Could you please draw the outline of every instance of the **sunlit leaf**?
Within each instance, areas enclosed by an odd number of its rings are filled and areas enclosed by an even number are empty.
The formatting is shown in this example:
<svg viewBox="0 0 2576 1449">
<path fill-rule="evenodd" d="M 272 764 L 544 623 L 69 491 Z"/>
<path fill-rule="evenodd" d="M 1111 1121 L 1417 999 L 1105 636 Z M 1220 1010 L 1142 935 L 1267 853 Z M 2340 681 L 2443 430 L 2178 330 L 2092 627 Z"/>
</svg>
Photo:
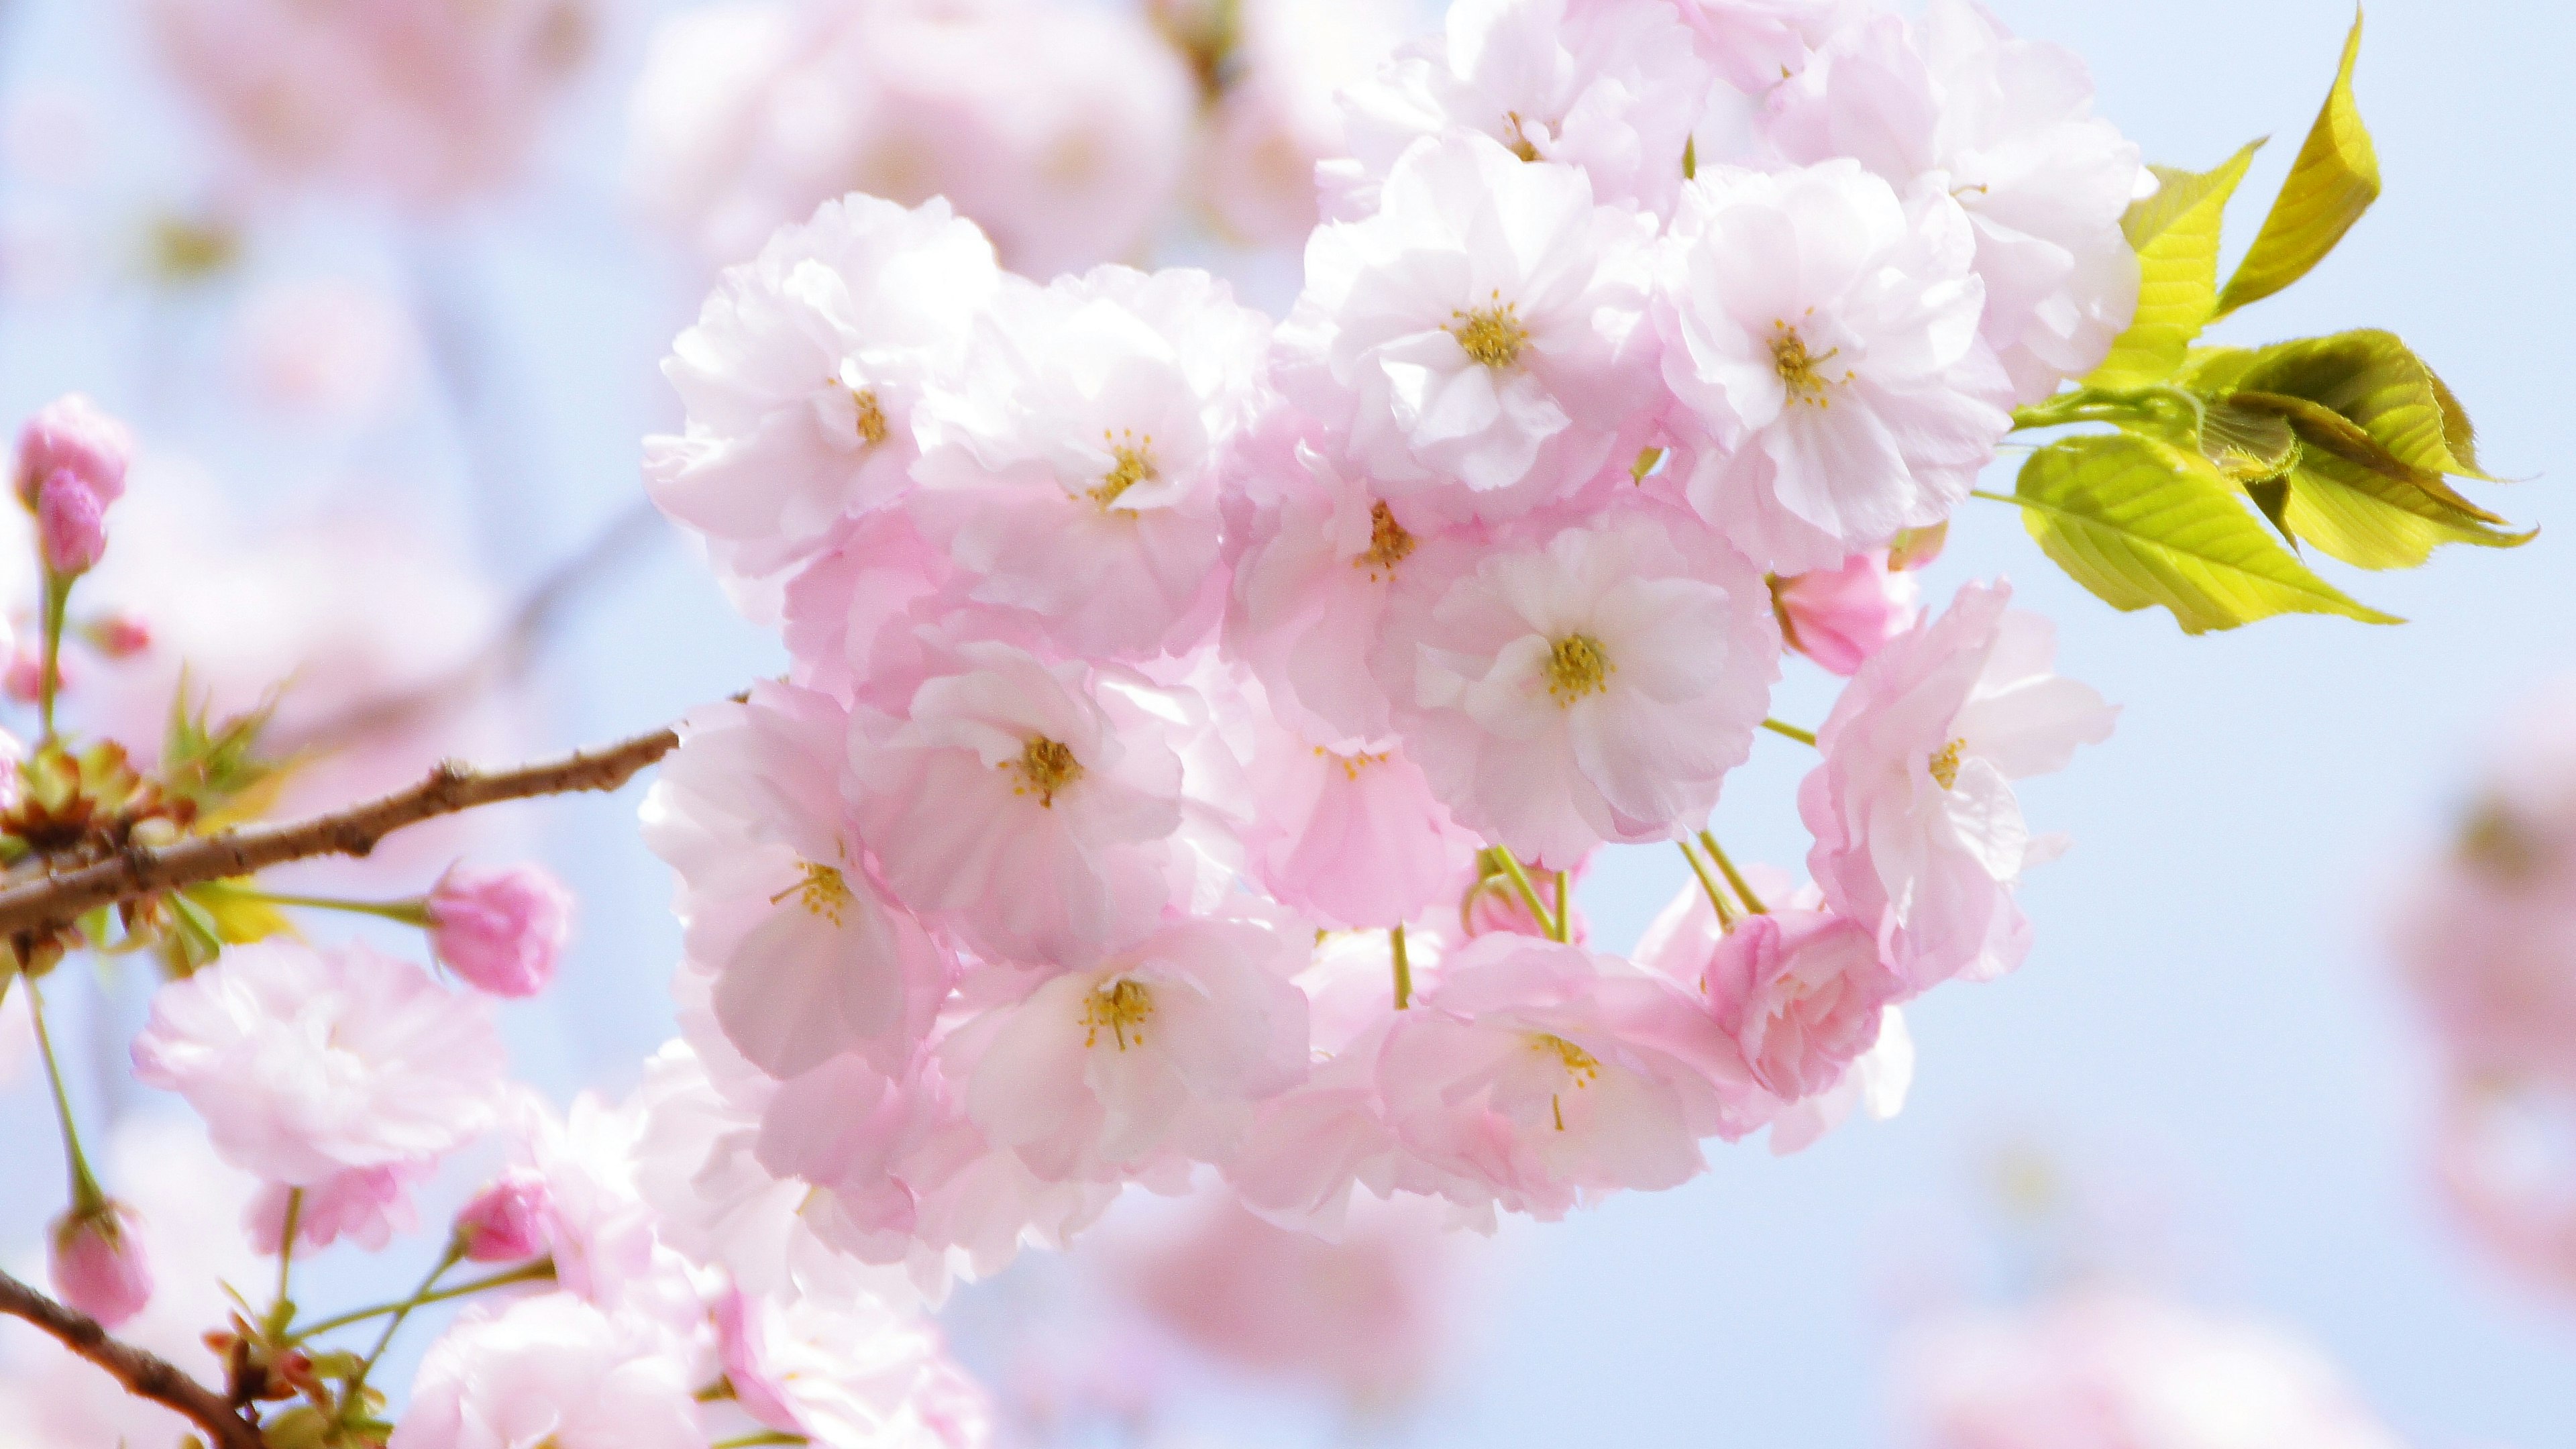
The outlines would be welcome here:
<svg viewBox="0 0 2576 1449">
<path fill-rule="evenodd" d="M 2139 304 L 2130 327 L 2119 338 L 2103 364 L 2087 381 L 2089 386 L 2117 390 L 2149 386 L 2171 378 L 2184 363 L 2191 344 L 2215 314 L 2217 303 L 2217 265 L 2224 210 L 2262 142 L 2251 143 L 2215 171 L 2198 174 L 2162 167 L 2152 168 L 2161 183 L 2156 194 L 2131 206 L 2122 224 L 2138 256 L 2141 273 Z"/>
<path fill-rule="evenodd" d="M 2396 457 L 2423 472 L 2487 479 L 2475 457 L 2474 431 L 2450 388 L 2400 339 L 2387 331 L 2367 329 L 2274 345 L 2250 354 L 2249 362 L 2228 384 L 2235 389 L 2269 392 L 2309 399 L 2352 421 Z"/>
<path fill-rule="evenodd" d="M 2022 471 L 2016 493 L 2027 529 L 2051 559 L 2086 588 L 2123 612 L 2163 605 L 2187 633 L 2198 634 L 2291 612 L 2333 614 L 2373 623 L 2400 622 L 2352 600 L 2308 569 L 2245 507 L 2240 491 L 2195 454 L 2128 433 L 2069 438 L 2035 452 Z"/>
<path fill-rule="evenodd" d="M 2352 77 L 2362 38 L 2362 18 L 2357 14 L 2328 97 L 2256 239 L 2217 302 L 2220 317 L 2280 291 L 2300 279 L 2329 254 L 2381 193 L 2381 179 L 2375 150 L 2352 94 Z"/>
</svg>

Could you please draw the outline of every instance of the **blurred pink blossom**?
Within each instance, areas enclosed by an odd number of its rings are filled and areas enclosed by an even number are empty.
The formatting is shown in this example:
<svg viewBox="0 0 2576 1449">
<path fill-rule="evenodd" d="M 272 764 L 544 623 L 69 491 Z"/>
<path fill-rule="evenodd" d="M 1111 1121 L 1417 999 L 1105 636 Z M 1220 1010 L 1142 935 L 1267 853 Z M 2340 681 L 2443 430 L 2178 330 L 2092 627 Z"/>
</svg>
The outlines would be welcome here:
<svg viewBox="0 0 2576 1449">
<path fill-rule="evenodd" d="M 123 1204 L 101 1199 L 85 1211 L 77 1206 L 55 1221 L 48 1234 L 49 1280 L 63 1303 L 112 1330 L 131 1320 L 149 1304 L 154 1280 L 135 1212 Z"/>
<path fill-rule="evenodd" d="M 570 929 L 574 898 L 547 870 L 527 863 L 496 869 L 470 868 L 459 862 L 442 875 L 426 900 L 431 946 L 439 961 L 475 987 L 502 998 L 537 995 L 549 984 Z"/>
</svg>

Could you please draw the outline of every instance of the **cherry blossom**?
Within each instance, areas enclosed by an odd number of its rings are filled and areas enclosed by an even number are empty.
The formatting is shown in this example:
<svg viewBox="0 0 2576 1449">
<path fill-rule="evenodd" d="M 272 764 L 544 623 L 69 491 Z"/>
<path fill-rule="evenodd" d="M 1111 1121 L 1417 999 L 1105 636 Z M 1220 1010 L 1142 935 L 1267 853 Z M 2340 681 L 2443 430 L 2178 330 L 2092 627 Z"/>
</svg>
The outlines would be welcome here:
<svg viewBox="0 0 2576 1449">
<path fill-rule="evenodd" d="M 1847 156 L 1904 190 L 1947 194 L 1961 205 L 1976 231 L 1976 271 L 1985 287 L 1984 335 L 2012 377 L 2016 402 L 2033 402 L 2099 365 L 2137 307 L 2140 269 L 2119 222 L 2143 180 L 2137 147 L 2091 113 L 2092 84 L 2081 60 L 2058 46 L 2011 37 L 1983 7 L 1962 0 L 1934 0 L 1918 23 L 1884 14 L 1842 29 L 1794 79 L 1770 92 L 1768 136 L 1787 159 L 1807 164 Z"/>
<path fill-rule="evenodd" d="M 948 1356 L 935 1328 L 926 1321 L 865 1297 L 832 1302 L 812 1295 L 785 1301 L 736 1293 L 722 1299 L 717 1312 L 722 1363 L 737 1400 L 762 1426 L 834 1449 L 973 1449 L 991 1442 L 990 1410 L 981 1391 Z"/>
<path fill-rule="evenodd" d="M 284 940 L 229 950 L 218 964 L 156 992 L 150 1020 L 132 1047 L 136 1076 L 146 1084 L 182 1094 L 198 1110 L 226 1161 L 278 1183 L 314 1186 L 347 1169 L 375 1168 L 441 1156 L 493 1124 L 504 1068 L 502 1045 L 483 1001 L 440 988 L 421 968 L 352 943 L 323 952 Z"/>
<path fill-rule="evenodd" d="M 1651 329 L 1643 326 L 1653 219 L 1632 209 L 1596 204 L 1591 178 L 1572 166 L 1524 162 L 1490 136 L 1464 134 L 1424 139 L 1405 152 L 1388 173 L 1374 214 L 1318 228 L 1306 248 L 1306 290 L 1281 330 L 1281 388 L 1327 424 L 1347 427 L 1353 456 L 1398 505 L 1422 495 L 1445 517 L 1518 512 L 1591 478 L 1651 398 Z"/>
<path fill-rule="evenodd" d="M 521 1301 L 496 1312 L 474 1310 L 431 1345 L 413 1382 L 411 1399 L 389 1442 L 398 1449 L 514 1449 L 545 1441 L 566 1449 L 703 1449 L 706 1444 L 687 1363 L 669 1351 L 661 1337 L 633 1320 L 615 1318 L 571 1294 L 550 1294 Z"/>
<path fill-rule="evenodd" d="M 120 1327 L 144 1310 L 152 1296 L 153 1278 L 138 1219 L 131 1207 L 104 1201 L 88 1211 L 72 1210 L 57 1220 L 48 1233 L 48 1278 L 63 1303 L 111 1329 Z"/>
<path fill-rule="evenodd" d="M 433 950 L 439 961 L 475 987 L 502 998 L 537 995 L 552 980 L 557 958 L 569 933 L 573 897 L 543 868 L 525 864 L 497 869 L 469 868 L 460 863 L 444 873 L 426 900 Z"/>
<path fill-rule="evenodd" d="M 1772 591 L 1785 643 L 1832 673 L 1847 678 L 1885 643 L 1909 630 L 1920 616 L 1920 588 L 1912 571 L 1881 551 L 1854 555 L 1838 567 L 1773 578 Z"/>
<path fill-rule="evenodd" d="M 1601 842 L 1663 840 L 1703 823 L 1725 772 L 1746 758 L 1779 671 L 1779 639 L 1767 592 L 1753 568 L 1687 515 L 1639 505 L 1509 550 L 1490 550 L 1471 574 L 1405 599 L 1377 662 L 1410 753 L 1463 825 L 1549 868 L 1564 868 Z"/>
<path fill-rule="evenodd" d="M 1972 270 L 1975 238 L 1963 212 L 1945 196 L 1907 198 L 1854 161 L 1839 159 L 1781 173 L 1707 170 L 1685 191 L 1668 246 L 1657 318 L 1665 343 L 1662 368 L 1686 428 L 1706 438 L 1686 478 L 1692 504 L 1756 562 L 1782 573 L 1836 567 L 1852 553 L 1884 546 L 1901 530 L 1943 522 L 2009 427 L 2007 378 L 1979 331 L 1985 288 Z"/>
<path fill-rule="evenodd" d="M 2089 687 L 2051 674 L 2055 632 L 2043 618 L 2006 609 L 2010 589 L 1999 584 L 1965 586 L 1945 613 L 1889 645 L 1862 667 L 1818 734 L 1824 762 L 1800 785 L 1799 812 L 1816 839 L 1809 867 L 1833 911 L 1873 926 L 1890 964 L 1917 990 L 1959 974 L 1982 980 L 2011 970 L 2028 948 L 2028 927 L 2010 894 L 2025 864 L 2053 853 L 2050 842 L 2030 835 L 2010 782 L 2065 767 L 2077 746 L 2107 739 L 2117 713 Z"/>
</svg>

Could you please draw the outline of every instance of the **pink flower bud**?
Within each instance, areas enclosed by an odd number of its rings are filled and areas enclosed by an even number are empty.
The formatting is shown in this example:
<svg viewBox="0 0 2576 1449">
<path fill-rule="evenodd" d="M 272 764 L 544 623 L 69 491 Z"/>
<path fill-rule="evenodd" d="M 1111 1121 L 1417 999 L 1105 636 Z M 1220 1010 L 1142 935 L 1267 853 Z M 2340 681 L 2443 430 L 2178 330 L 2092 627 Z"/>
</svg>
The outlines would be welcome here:
<svg viewBox="0 0 2576 1449">
<path fill-rule="evenodd" d="M 92 647 L 111 660 L 125 660 L 144 653 L 152 647 L 154 636 L 148 621 L 140 615 L 121 611 L 95 620 L 87 631 Z"/>
<path fill-rule="evenodd" d="M 5 690 L 11 698 L 23 704 L 32 704 L 39 698 L 41 685 L 42 655 L 37 649 L 21 648 L 12 653 L 6 667 Z M 58 687 L 68 694 L 74 686 L 75 671 L 71 660 L 67 658 L 61 662 L 58 677 Z"/>
<path fill-rule="evenodd" d="M 1771 589 L 1787 642 L 1833 674 L 1849 677 L 1888 640 L 1909 631 L 1918 617 L 1919 587 L 1913 574 L 1893 565 L 1885 552 L 1853 555 L 1839 568 L 1774 579 Z"/>
<path fill-rule="evenodd" d="M 1850 1063 L 1876 1043 L 1884 1007 L 1900 993 L 1902 983 L 1882 962 L 1874 934 L 1853 920 L 1820 912 L 1790 910 L 1746 918 L 1717 944 L 1702 977 L 1709 1011 L 1721 1030 L 1733 1040 L 1758 1084 L 1784 1101 L 1795 1102 L 1834 1086 Z"/>
<path fill-rule="evenodd" d="M 533 1259 L 548 1249 L 545 1219 L 551 1195 L 544 1177 L 523 1169 L 510 1169 L 482 1190 L 459 1212 L 454 1234 L 464 1246 L 466 1259 L 480 1263 L 507 1263 Z"/>
<path fill-rule="evenodd" d="M 21 430 L 14 482 L 21 500 L 33 509 L 38 507 L 38 490 L 59 474 L 67 474 L 97 499 L 100 510 L 122 496 L 134 445 L 131 431 L 120 421 L 102 411 L 85 396 L 76 393 L 64 395 L 37 412 Z"/>
<path fill-rule="evenodd" d="M 45 479 L 37 498 L 38 531 L 44 563 L 53 574 L 68 576 L 85 573 L 100 560 L 106 545 L 105 520 L 106 500 L 68 470 L 58 470 Z"/>
<path fill-rule="evenodd" d="M 545 870 L 529 864 L 482 872 L 459 865 L 449 868 L 427 899 L 432 949 L 441 961 L 474 986 L 500 997 L 528 997 L 542 990 L 552 979 L 558 954 L 569 932 L 572 897 Z"/>
<path fill-rule="evenodd" d="M 63 1302 L 112 1330 L 136 1316 L 149 1302 L 154 1284 L 140 1239 L 133 1230 L 140 1222 L 130 1209 L 111 1200 L 98 1202 L 92 1209 L 67 1211 L 52 1227 L 48 1269 L 53 1287 Z"/>
</svg>

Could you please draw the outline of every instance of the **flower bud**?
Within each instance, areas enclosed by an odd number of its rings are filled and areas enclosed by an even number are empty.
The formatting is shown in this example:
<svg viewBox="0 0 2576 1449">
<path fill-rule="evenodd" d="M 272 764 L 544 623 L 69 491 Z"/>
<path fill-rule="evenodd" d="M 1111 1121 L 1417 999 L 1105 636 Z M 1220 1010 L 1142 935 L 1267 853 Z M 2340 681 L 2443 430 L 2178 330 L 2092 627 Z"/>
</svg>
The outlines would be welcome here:
<svg viewBox="0 0 2576 1449">
<path fill-rule="evenodd" d="M 154 636 L 148 620 L 136 613 L 120 611 L 93 620 L 84 631 L 91 646 L 111 661 L 128 659 L 150 651 Z"/>
<path fill-rule="evenodd" d="M 569 932 L 571 897 L 545 870 L 529 864 L 489 871 L 471 870 L 459 864 L 448 869 L 426 901 L 432 949 L 440 961 L 479 989 L 503 997 L 528 997 L 542 990 L 552 979 L 558 954 Z"/>
<path fill-rule="evenodd" d="M 45 565 L 52 574 L 65 577 L 87 573 L 102 557 L 106 543 L 105 522 L 106 500 L 67 470 L 59 470 L 45 479 L 36 502 L 39 540 Z"/>
<path fill-rule="evenodd" d="M 140 1222 L 131 1210 L 112 1200 L 97 1199 L 88 1207 L 75 1206 L 54 1223 L 50 1237 L 49 1275 L 57 1295 L 66 1304 L 112 1330 L 135 1316 L 149 1302 L 154 1284 L 140 1239 L 132 1230 Z"/>
<path fill-rule="evenodd" d="M 55 476 L 66 474 L 96 499 L 101 512 L 122 495 L 135 442 L 124 423 L 102 411 L 85 396 L 75 393 L 62 396 L 38 411 L 21 429 L 14 482 L 21 501 L 32 510 L 39 508 L 39 491 Z"/>
<path fill-rule="evenodd" d="M 1840 568 L 1772 579 L 1773 599 L 1786 641 L 1832 673 L 1847 677 L 1889 640 L 1911 629 L 1918 616 L 1919 587 L 1913 574 L 1892 564 L 1889 554 L 1876 552 L 1851 556 Z"/>
<path fill-rule="evenodd" d="M 543 1176 L 521 1169 L 511 1169 L 483 1189 L 458 1213 L 454 1233 L 468 1260 L 479 1263 L 504 1263 L 531 1260 L 546 1251 L 548 1244 L 544 1220 L 551 1196 Z"/>
<path fill-rule="evenodd" d="M 1884 1007 L 1901 993 L 1901 981 L 1883 964 L 1874 934 L 1853 920 L 1820 912 L 1789 910 L 1749 917 L 1719 941 L 1702 977 L 1709 1011 L 1721 1031 L 1735 1044 L 1758 1085 L 1785 1101 L 1797 1101 L 1832 1087 L 1851 1063 L 1876 1042 Z"/>
</svg>

